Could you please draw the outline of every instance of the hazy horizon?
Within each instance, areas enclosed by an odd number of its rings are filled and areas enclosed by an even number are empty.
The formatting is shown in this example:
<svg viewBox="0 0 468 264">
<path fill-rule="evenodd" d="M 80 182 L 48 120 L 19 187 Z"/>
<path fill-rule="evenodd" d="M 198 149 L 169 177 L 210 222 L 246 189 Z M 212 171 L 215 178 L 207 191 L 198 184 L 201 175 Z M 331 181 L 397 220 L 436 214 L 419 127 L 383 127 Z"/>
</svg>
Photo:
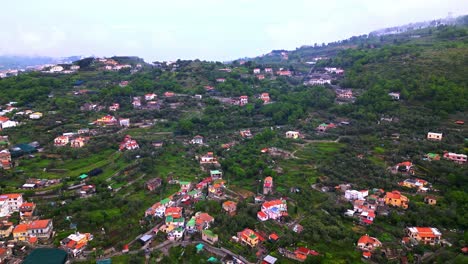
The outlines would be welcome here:
<svg viewBox="0 0 468 264">
<path fill-rule="evenodd" d="M 140 0 L 130 1 L 94 1 L 86 0 L 72 3 L 55 0 L 35 1 L 21 0 L 2 4 L 5 11 L 0 18 L 3 25 L 9 25 L 0 29 L 0 55 L 16 55 L 62 57 L 77 55 L 112 56 L 117 55 L 139 56 L 148 61 L 162 60 L 193 59 L 225 61 L 245 57 L 252 57 L 264 54 L 276 49 L 284 49 L 291 50 L 301 46 L 325 43 L 346 39 L 353 36 L 365 34 L 377 29 L 442 18 L 446 17 L 450 11 L 455 16 L 468 14 L 468 5 L 456 0 L 441 1 L 433 0 L 416 0 L 374 1 L 366 0 L 344 1 L 337 0 L 321 1 L 291 0 L 285 6 L 278 1 L 250 0 L 229 1 L 225 0 L 210 0 L 192 1 L 176 0 L 168 2 Z"/>
</svg>

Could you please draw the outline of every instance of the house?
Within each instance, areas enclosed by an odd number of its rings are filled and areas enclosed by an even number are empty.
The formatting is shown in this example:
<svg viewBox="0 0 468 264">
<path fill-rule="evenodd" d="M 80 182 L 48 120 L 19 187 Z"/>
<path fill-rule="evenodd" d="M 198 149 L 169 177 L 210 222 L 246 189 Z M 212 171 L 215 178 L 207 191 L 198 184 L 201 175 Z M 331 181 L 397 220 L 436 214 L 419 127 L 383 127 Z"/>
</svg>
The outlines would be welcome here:
<svg viewBox="0 0 468 264">
<path fill-rule="evenodd" d="M 395 190 L 391 192 L 387 192 L 384 198 L 385 198 L 385 204 L 397 207 L 402 207 L 400 208 L 407 209 L 408 207 L 409 199 L 398 191 Z"/>
<path fill-rule="evenodd" d="M 203 144 L 203 140 L 204 140 L 203 136 L 199 135 L 196 135 L 191 141 L 192 144 L 197 144 L 201 145 Z"/>
<path fill-rule="evenodd" d="M 327 76 L 321 76 L 319 77 L 315 77 L 303 83 L 306 85 L 312 85 L 312 86 L 316 85 L 320 85 L 331 84 L 331 77 Z"/>
<path fill-rule="evenodd" d="M 342 99 L 349 99 L 353 98 L 353 93 L 351 89 L 336 89 L 335 91 L 337 98 Z"/>
<path fill-rule="evenodd" d="M 11 169 L 12 165 L 11 153 L 6 149 L 0 151 L 0 167 L 1 167 L 6 170 L 9 169 Z"/>
<path fill-rule="evenodd" d="M 64 70 L 65 69 L 61 66 L 58 65 L 51 67 L 49 71 L 49 72 L 53 73 L 56 72 L 60 72 Z"/>
<path fill-rule="evenodd" d="M 242 96 L 240 96 L 239 99 L 239 104 L 240 106 L 244 106 L 244 105 L 248 104 L 248 96 L 244 95 Z"/>
<path fill-rule="evenodd" d="M 156 148 L 160 148 L 163 147 L 164 143 L 164 141 L 153 141 L 151 144 L 152 146 Z"/>
<path fill-rule="evenodd" d="M 413 162 L 408 161 L 404 161 L 404 162 L 399 163 L 394 166 L 392 170 L 393 173 L 412 174 L 414 174 L 414 167 L 412 163 Z"/>
<path fill-rule="evenodd" d="M 167 97 L 172 97 L 176 95 L 172 92 L 167 91 L 167 92 L 164 93 L 164 96 Z"/>
<path fill-rule="evenodd" d="M 336 128 L 336 125 L 332 123 L 326 124 L 327 123 L 323 123 L 321 124 L 315 129 L 319 132 L 325 132 L 329 129 L 334 128 Z"/>
<path fill-rule="evenodd" d="M 213 180 L 222 179 L 223 174 L 222 171 L 218 170 L 210 170 L 210 176 Z"/>
<path fill-rule="evenodd" d="M 232 201 L 224 201 L 222 205 L 223 210 L 227 212 L 229 215 L 234 216 L 236 213 L 237 205 L 238 204 Z"/>
<path fill-rule="evenodd" d="M 208 243 L 213 245 L 214 244 L 218 241 L 218 235 L 213 233 L 211 230 L 203 230 L 202 233 L 202 240 Z"/>
<path fill-rule="evenodd" d="M 8 222 L 4 221 L 0 223 L 0 237 L 1 239 L 8 238 L 11 234 L 13 232 L 14 226 L 12 222 Z"/>
<path fill-rule="evenodd" d="M 19 209 L 20 215 L 20 219 L 23 221 L 32 221 L 34 213 L 36 208 L 36 204 L 35 203 L 31 203 L 27 202 L 21 205 Z"/>
<path fill-rule="evenodd" d="M 246 130 L 241 130 L 240 133 L 241 137 L 244 138 L 252 138 L 252 134 L 250 130 L 251 129 L 244 129 Z"/>
<path fill-rule="evenodd" d="M 391 92 L 387 94 L 393 99 L 391 100 L 400 100 L 400 93 L 396 92 Z"/>
<path fill-rule="evenodd" d="M 265 221 L 269 219 L 276 220 L 280 219 L 281 217 L 286 216 L 288 215 L 287 210 L 287 204 L 285 200 L 279 199 L 275 200 L 264 202 L 261 207 L 261 211 L 257 212 L 257 216 L 261 221 Z"/>
<path fill-rule="evenodd" d="M 154 178 L 149 180 L 145 183 L 145 187 L 150 191 L 153 191 L 159 187 L 162 183 L 162 179 L 160 178 Z"/>
<path fill-rule="evenodd" d="M 435 160 L 436 161 L 440 160 L 440 158 L 441 158 L 439 154 L 433 153 L 428 153 L 425 155 L 425 159 L 431 161 Z"/>
<path fill-rule="evenodd" d="M 6 194 L 0 195 L 0 201 L 4 201 L 7 203 L 8 209 L 10 213 L 17 212 L 19 211 L 20 206 L 24 203 L 22 194 L 18 193 L 13 193 L 9 194 Z"/>
<path fill-rule="evenodd" d="M 288 138 L 296 139 L 300 137 L 300 132 L 294 131 L 287 131 L 285 134 L 287 139 Z"/>
<path fill-rule="evenodd" d="M 260 98 L 260 101 L 261 99 L 264 103 L 265 104 L 269 103 L 270 101 L 269 93 L 262 93 L 259 98 Z"/>
<path fill-rule="evenodd" d="M 141 108 L 141 98 L 139 97 L 133 97 L 132 106 L 133 104 L 134 109 L 138 109 Z"/>
<path fill-rule="evenodd" d="M 241 243 L 249 245 L 250 247 L 254 247 L 258 245 L 259 241 L 259 237 L 258 237 L 257 233 L 252 230 L 248 228 L 245 229 L 237 234 L 238 239 L 242 242 Z"/>
<path fill-rule="evenodd" d="M 18 242 L 19 241 L 26 241 L 28 237 L 28 228 L 29 224 L 18 224 L 13 230 L 12 232 L 14 241 Z"/>
<path fill-rule="evenodd" d="M 264 80 L 265 79 L 265 75 L 261 74 L 257 75 L 256 74 L 256 78 L 259 80 Z"/>
<path fill-rule="evenodd" d="M 0 116 L 0 129 L 4 129 L 12 127 L 16 127 L 18 124 L 18 122 L 10 120 L 9 119 L 9 118 L 2 116 Z"/>
<path fill-rule="evenodd" d="M 325 71 L 329 73 L 342 74 L 344 73 L 344 70 L 339 68 L 331 67 L 325 67 L 325 69 L 324 67 Z"/>
<path fill-rule="evenodd" d="M 117 120 L 114 116 L 108 115 L 107 115 L 103 117 L 98 119 L 94 122 L 97 125 L 105 126 L 108 125 L 115 125 L 117 124 Z"/>
<path fill-rule="evenodd" d="M 1 249 L 0 247 L 0 263 L 7 263 L 8 259 L 11 257 L 12 253 L 12 249 L 8 247 L 4 248 L 3 246 Z"/>
<path fill-rule="evenodd" d="M 292 76 L 292 72 L 288 70 L 280 70 L 276 72 L 277 75 L 282 76 Z"/>
<path fill-rule="evenodd" d="M 93 240 L 93 236 L 89 233 L 82 234 L 78 232 L 77 233 L 71 234 L 66 238 L 61 241 L 60 244 L 62 248 L 74 257 L 77 257 L 86 247 L 89 241 Z"/>
<path fill-rule="evenodd" d="M 297 233 L 301 233 L 303 230 L 303 226 L 299 224 L 295 224 L 293 227 L 293 232 Z"/>
<path fill-rule="evenodd" d="M 426 186 L 430 184 L 426 181 L 425 180 L 416 178 L 417 179 L 405 179 L 404 181 L 397 183 L 401 186 L 403 186 L 409 188 L 416 188 L 420 190 L 421 191 L 426 191 L 429 189 L 424 186 Z"/>
<path fill-rule="evenodd" d="M 363 190 L 359 191 L 355 190 L 346 190 L 345 193 L 345 198 L 350 201 L 357 200 L 365 200 L 365 199 L 368 195 L 368 190 Z"/>
<path fill-rule="evenodd" d="M 441 133 L 428 132 L 427 137 L 428 140 L 440 141 L 442 140 L 443 134 Z"/>
<path fill-rule="evenodd" d="M 120 118 L 119 121 L 119 125 L 122 127 L 129 127 L 130 125 L 130 119 L 128 118 Z"/>
<path fill-rule="evenodd" d="M 269 176 L 264 179 L 263 190 L 263 194 L 265 195 L 272 194 L 273 192 L 273 180 L 271 176 Z"/>
<path fill-rule="evenodd" d="M 218 78 L 217 77 L 216 82 L 221 83 L 222 83 L 226 82 L 226 79 L 224 78 Z"/>
<path fill-rule="evenodd" d="M 195 215 L 195 222 L 196 230 L 201 231 L 205 229 L 209 229 L 211 224 L 214 223 L 214 218 L 207 213 L 199 212 L 198 211 Z"/>
<path fill-rule="evenodd" d="M 199 190 L 203 189 L 209 185 L 212 181 L 212 178 L 210 177 L 208 177 L 204 179 L 196 185 L 196 189 Z"/>
<path fill-rule="evenodd" d="M 144 97 L 146 101 L 154 100 L 157 96 L 155 93 L 148 93 L 147 95 L 146 93 Z"/>
<path fill-rule="evenodd" d="M 278 259 L 270 255 L 268 255 L 264 257 L 262 263 L 263 264 L 275 264 Z"/>
<path fill-rule="evenodd" d="M 208 194 L 211 195 L 222 196 L 224 193 L 224 189 L 225 187 L 224 182 L 225 184 L 224 180 L 220 179 L 213 181 L 213 183 L 212 184 L 208 186 Z"/>
<path fill-rule="evenodd" d="M 119 84 L 120 87 L 126 87 L 129 83 L 129 81 L 121 81 Z"/>
<path fill-rule="evenodd" d="M 123 141 L 120 143 L 119 150 L 120 151 L 127 149 L 128 150 L 132 150 L 139 149 L 139 146 L 136 140 L 132 139 L 133 138 L 129 135 L 126 135 Z"/>
<path fill-rule="evenodd" d="M 39 119 L 43 117 L 43 114 L 40 112 L 35 112 L 29 115 L 30 120 L 31 119 Z"/>
<path fill-rule="evenodd" d="M 467 155 L 463 154 L 460 154 L 448 152 L 445 151 L 443 155 L 444 158 L 452 161 L 459 164 L 463 164 L 467 162 Z"/>
<path fill-rule="evenodd" d="M 116 111 L 120 109 L 120 104 L 118 103 L 114 103 L 110 106 L 109 107 L 109 111 Z"/>
<path fill-rule="evenodd" d="M 190 191 L 192 186 L 190 181 L 179 181 L 179 183 L 181 187 L 180 192 L 184 193 L 188 193 L 186 192 Z"/>
<path fill-rule="evenodd" d="M 359 238 L 357 245 L 357 246 L 360 250 L 367 251 L 372 251 L 377 248 L 382 246 L 382 242 L 380 242 L 377 238 L 369 236 L 367 234 Z"/>
<path fill-rule="evenodd" d="M 441 238 L 442 234 L 441 233 L 437 228 L 427 227 L 407 227 L 405 231 L 406 235 L 411 239 L 413 239 L 426 245 L 436 245 L 440 243 Z"/>
<path fill-rule="evenodd" d="M 168 236 L 167 236 L 169 240 L 173 241 L 175 240 L 179 240 L 183 237 L 184 229 L 183 227 L 177 227 L 168 232 Z"/>
<path fill-rule="evenodd" d="M 83 185 L 85 186 L 81 186 L 80 190 L 78 192 L 81 197 L 86 197 L 91 195 L 96 192 L 96 186 L 94 185 Z"/>
<path fill-rule="evenodd" d="M 84 146 L 86 141 L 86 138 L 82 137 L 78 137 L 70 141 L 70 144 L 72 148 L 80 148 Z"/>
<path fill-rule="evenodd" d="M 273 73 L 273 69 L 271 68 L 266 68 L 264 69 L 265 73 Z"/>
<path fill-rule="evenodd" d="M 164 216 L 171 216 L 175 218 L 179 218 L 182 217 L 182 207 L 168 207 L 165 209 Z"/>
<path fill-rule="evenodd" d="M 253 74 L 260 74 L 261 70 L 262 69 L 256 68 L 254 69 L 253 70 Z"/>
<path fill-rule="evenodd" d="M 436 205 L 437 201 L 437 198 L 434 196 L 429 195 L 424 197 L 424 202 L 427 204 L 432 205 Z"/>
<path fill-rule="evenodd" d="M 207 154 L 206 154 L 200 158 L 200 164 L 216 164 L 218 163 L 217 159 L 214 155 L 213 152 L 207 152 Z"/>
<path fill-rule="evenodd" d="M 28 225 L 27 230 L 29 236 L 34 236 L 40 239 L 49 239 L 51 236 L 53 232 L 53 224 L 51 219 L 46 219 L 44 220 L 37 220 L 33 221 Z"/>
</svg>

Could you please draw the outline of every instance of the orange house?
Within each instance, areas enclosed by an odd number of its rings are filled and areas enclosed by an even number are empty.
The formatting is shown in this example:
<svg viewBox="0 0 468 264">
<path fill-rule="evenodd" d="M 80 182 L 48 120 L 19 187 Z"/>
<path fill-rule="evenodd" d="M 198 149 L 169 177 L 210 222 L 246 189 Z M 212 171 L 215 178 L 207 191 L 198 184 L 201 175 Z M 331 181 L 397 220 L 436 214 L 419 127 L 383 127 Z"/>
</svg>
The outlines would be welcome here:
<svg viewBox="0 0 468 264">
<path fill-rule="evenodd" d="M 403 208 L 403 209 L 407 209 L 408 207 L 409 199 L 405 196 L 403 195 L 398 191 L 395 190 L 391 192 L 387 192 L 385 196 L 385 204 Z"/>
</svg>

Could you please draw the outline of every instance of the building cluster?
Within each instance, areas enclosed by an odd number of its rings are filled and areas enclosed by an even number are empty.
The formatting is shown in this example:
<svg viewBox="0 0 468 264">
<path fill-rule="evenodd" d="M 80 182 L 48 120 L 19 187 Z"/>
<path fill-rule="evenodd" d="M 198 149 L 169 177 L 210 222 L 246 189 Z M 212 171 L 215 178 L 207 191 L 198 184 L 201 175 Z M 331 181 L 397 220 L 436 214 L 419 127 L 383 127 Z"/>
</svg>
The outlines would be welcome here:
<svg viewBox="0 0 468 264">
<path fill-rule="evenodd" d="M 54 146 L 57 147 L 63 147 L 69 145 L 73 148 L 81 148 L 86 145 L 89 141 L 90 137 L 85 134 L 90 134 L 88 133 L 78 133 L 84 131 L 79 131 L 77 132 L 72 132 L 64 133 L 60 136 L 56 137 L 54 140 Z"/>
<path fill-rule="evenodd" d="M 139 146 L 136 140 L 131 137 L 130 135 L 126 135 L 122 141 L 119 146 L 119 151 L 128 150 L 134 150 L 139 149 Z"/>
<path fill-rule="evenodd" d="M 369 225 L 373 224 L 377 214 L 384 215 L 388 215 L 388 206 L 398 207 L 404 209 L 408 208 L 409 199 L 398 191 L 395 190 L 391 192 L 385 192 L 381 189 L 373 189 L 369 195 L 369 190 L 346 190 L 344 194 L 344 198 L 352 203 L 354 209 L 348 209 L 345 213 L 346 216 L 354 217 L 358 219 L 359 224 L 364 225 Z"/>
<path fill-rule="evenodd" d="M 40 219 L 36 214 L 36 204 L 31 202 L 24 201 L 22 194 L 16 193 L 12 193 L 10 194 L 4 194 L 0 195 L 0 218 L 2 218 L 2 222 L 0 224 L 0 236 L 3 238 L 8 238 L 11 234 L 13 237 L 13 241 L 18 242 L 27 243 L 33 245 L 42 242 L 48 241 L 53 235 L 53 224 L 51 219 Z M 16 212 L 19 213 L 20 218 L 20 222 L 16 225 L 9 221 L 11 215 Z"/>
</svg>

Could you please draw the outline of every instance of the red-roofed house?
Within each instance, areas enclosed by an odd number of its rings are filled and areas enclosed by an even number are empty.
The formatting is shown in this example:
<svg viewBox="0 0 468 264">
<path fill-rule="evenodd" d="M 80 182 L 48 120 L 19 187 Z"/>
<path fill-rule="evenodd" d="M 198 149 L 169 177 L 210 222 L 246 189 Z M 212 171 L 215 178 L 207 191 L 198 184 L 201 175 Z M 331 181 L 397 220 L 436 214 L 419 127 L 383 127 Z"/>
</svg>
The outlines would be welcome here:
<svg viewBox="0 0 468 264">
<path fill-rule="evenodd" d="M 30 236 L 35 236 L 39 238 L 40 239 L 48 239 L 51 237 L 53 230 L 53 224 L 51 219 L 47 219 L 43 220 L 36 220 L 30 223 L 27 228 L 28 234 Z"/>
<path fill-rule="evenodd" d="M 145 94 L 145 96 L 144 96 L 146 101 L 154 100 L 157 96 L 156 94 L 152 93 L 147 93 L 149 94 Z"/>
<path fill-rule="evenodd" d="M 33 217 L 34 212 L 36 208 L 36 204 L 34 203 L 30 203 L 26 202 L 21 205 L 19 209 L 20 215 L 20 219 L 24 221 L 31 221 Z"/>
<path fill-rule="evenodd" d="M 280 200 L 275 200 L 264 202 L 262 205 L 261 210 L 257 215 L 260 220 L 263 221 L 270 219 L 276 220 L 288 215 L 287 210 L 287 204 L 285 200 L 279 199 Z"/>
<path fill-rule="evenodd" d="M 260 98 L 264 103 L 265 104 L 269 103 L 270 101 L 269 93 L 262 93 L 260 96 Z"/>
<path fill-rule="evenodd" d="M 437 228 L 427 227 L 409 227 L 407 228 L 406 229 L 406 233 L 409 238 L 414 239 L 424 244 L 435 245 L 440 243 L 441 238 L 442 234 L 441 233 Z"/>
<path fill-rule="evenodd" d="M 238 204 L 232 201 L 225 201 L 222 205 L 223 210 L 225 210 L 228 214 L 232 216 L 236 214 L 237 205 Z"/>
<path fill-rule="evenodd" d="M 367 251 L 373 251 L 374 249 L 382 246 L 382 244 L 377 238 L 371 237 L 366 234 L 366 235 L 361 236 L 357 243 L 357 247 L 362 250 Z"/>
<path fill-rule="evenodd" d="M 139 148 L 139 146 L 136 140 L 133 140 L 131 136 L 129 135 L 128 134 L 120 144 L 119 149 L 119 151 L 121 151 L 125 149 L 130 150 L 134 150 Z"/>
<path fill-rule="evenodd" d="M 259 236 L 258 238 L 257 233 L 252 230 L 248 228 L 245 229 L 237 234 L 237 236 L 240 240 L 242 244 L 243 243 L 249 245 L 250 247 L 254 247 L 258 245 L 259 241 Z"/>
<path fill-rule="evenodd" d="M 391 192 L 387 192 L 385 196 L 385 204 L 403 208 L 403 209 L 407 209 L 408 207 L 409 199 L 405 196 L 403 195 L 398 191 L 395 190 Z"/>
<path fill-rule="evenodd" d="M 66 146 L 69 142 L 69 137 L 65 136 L 59 136 L 54 139 L 54 146 L 59 147 Z"/>
</svg>

